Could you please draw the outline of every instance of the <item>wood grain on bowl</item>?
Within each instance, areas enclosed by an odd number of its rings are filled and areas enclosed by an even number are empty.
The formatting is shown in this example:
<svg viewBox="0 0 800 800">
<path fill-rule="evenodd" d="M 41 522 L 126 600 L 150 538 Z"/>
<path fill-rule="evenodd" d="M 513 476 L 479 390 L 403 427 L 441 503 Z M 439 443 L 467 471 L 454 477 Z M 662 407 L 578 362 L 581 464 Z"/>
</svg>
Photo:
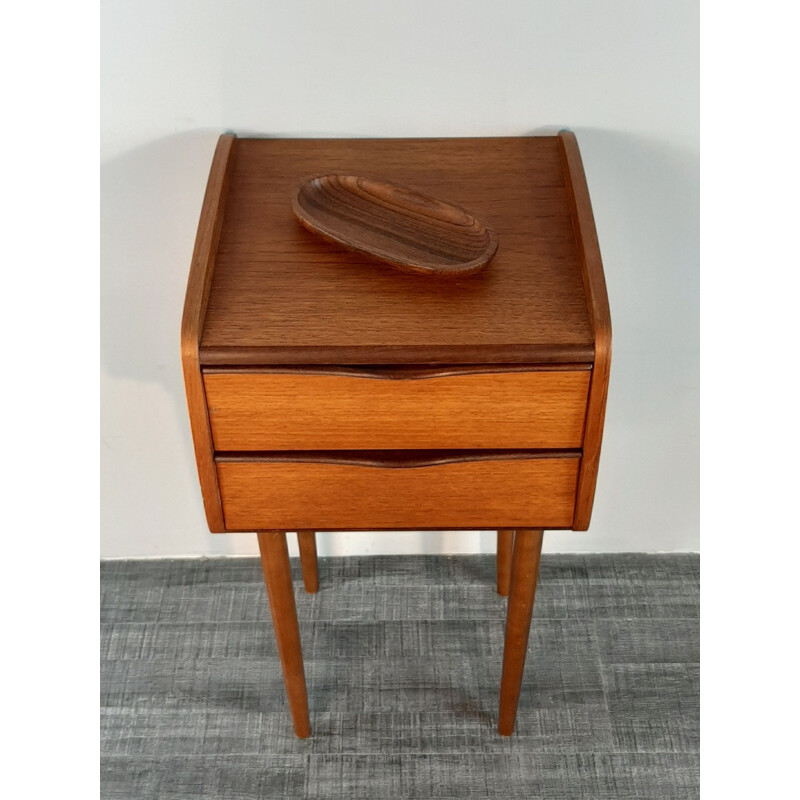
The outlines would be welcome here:
<svg viewBox="0 0 800 800">
<path fill-rule="evenodd" d="M 360 176 L 332 174 L 310 179 L 298 186 L 292 198 L 293 212 L 301 224 L 314 233 L 347 249 L 367 255 L 402 271 L 430 275 L 461 276 L 479 272 L 491 259 L 497 250 L 497 236 L 491 228 L 464 209 L 398 184 Z"/>
</svg>

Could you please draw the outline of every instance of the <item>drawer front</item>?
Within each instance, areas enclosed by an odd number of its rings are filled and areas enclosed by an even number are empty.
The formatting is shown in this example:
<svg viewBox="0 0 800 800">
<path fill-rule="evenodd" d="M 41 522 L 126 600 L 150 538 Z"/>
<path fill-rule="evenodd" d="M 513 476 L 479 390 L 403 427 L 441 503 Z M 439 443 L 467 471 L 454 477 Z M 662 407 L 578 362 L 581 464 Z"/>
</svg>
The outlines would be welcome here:
<svg viewBox="0 0 800 800">
<path fill-rule="evenodd" d="M 280 373 L 211 373 L 204 376 L 214 446 L 217 451 L 367 449 L 390 449 L 577 448 L 581 447 L 591 371 L 577 370 L 480 372 L 396 379 L 365 372 L 361 375 Z"/>
<path fill-rule="evenodd" d="M 295 529 L 403 529 L 458 528 L 571 527 L 580 457 L 569 456 L 487 458 L 398 467 L 377 466 L 373 464 L 282 461 L 217 461 L 217 467 L 225 521 L 227 530 Z"/>
</svg>

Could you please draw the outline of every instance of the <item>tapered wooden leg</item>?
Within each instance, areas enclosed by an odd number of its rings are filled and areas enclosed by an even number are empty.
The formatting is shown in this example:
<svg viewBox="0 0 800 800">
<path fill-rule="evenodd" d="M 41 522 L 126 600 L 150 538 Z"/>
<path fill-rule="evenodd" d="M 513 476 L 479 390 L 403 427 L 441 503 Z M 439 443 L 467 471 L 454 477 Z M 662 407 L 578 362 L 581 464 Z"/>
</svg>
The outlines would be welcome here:
<svg viewBox="0 0 800 800">
<path fill-rule="evenodd" d="M 264 531 L 257 534 L 268 597 L 288 701 L 296 735 L 301 739 L 310 735 L 310 726 L 307 695 L 302 653 L 286 537 L 285 531 Z"/>
<path fill-rule="evenodd" d="M 297 531 L 301 567 L 305 589 L 310 593 L 317 593 L 319 586 L 317 552 L 316 546 L 315 531 L 311 530 Z"/>
<path fill-rule="evenodd" d="M 516 531 L 513 550 L 510 593 L 508 604 L 500 695 L 499 724 L 498 729 L 500 734 L 508 736 L 513 733 L 525 661 L 536 588 L 543 537 L 543 530 L 521 529 Z"/>
<path fill-rule="evenodd" d="M 512 553 L 514 537 L 514 529 L 502 529 L 497 531 L 497 555 L 496 559 L 497 579 L 497 593 L 503 596 L 508 596 L 510 587 L 511 573 Z"/>
</svg>

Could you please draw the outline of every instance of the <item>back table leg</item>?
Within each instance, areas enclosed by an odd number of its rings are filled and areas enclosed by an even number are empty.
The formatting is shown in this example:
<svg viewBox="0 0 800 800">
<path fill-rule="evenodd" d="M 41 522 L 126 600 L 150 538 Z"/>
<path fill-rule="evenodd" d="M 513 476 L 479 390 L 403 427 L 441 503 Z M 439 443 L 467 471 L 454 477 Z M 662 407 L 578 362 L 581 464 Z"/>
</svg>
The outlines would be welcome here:
<svg viewBox="0 0 800 800">
<path fill-rule="evenodd" d="M 514 536 L 514 529 L 501 529 L 497 531 L 497 547 L 496 560 L 497 582 L 497 592 L 502 596 L 508 596 L 510 587 L 512 555 Z"/>
<path fill-rule="evenodd" d="M 257 533 L 262 565 L 285 686 L 296 735 L 301 739 L 310 735 L 310 727 L 307 694 L 302 653 L 286 537 L 285 531 L 263 531 Z"/>
<path fill-rule="evenodd" d="M 500 734 L 508 736 L 513 733 L 524 667 L 536 589 L 543 536 L 543 531 L 536 529 L 518 529 L 515 534 L 513 551 L 510 594 L 508 603 L 500 697 L 499 722 L 498 729 Z"/>
<path fill-rule="evenodd" d="M 315 531 L 311 530 L 297 531 L 301 567 L 305 588 L 308 593 L 317 593 L 319 586 L 317 552 L 315 535 Z"/>
</svg>

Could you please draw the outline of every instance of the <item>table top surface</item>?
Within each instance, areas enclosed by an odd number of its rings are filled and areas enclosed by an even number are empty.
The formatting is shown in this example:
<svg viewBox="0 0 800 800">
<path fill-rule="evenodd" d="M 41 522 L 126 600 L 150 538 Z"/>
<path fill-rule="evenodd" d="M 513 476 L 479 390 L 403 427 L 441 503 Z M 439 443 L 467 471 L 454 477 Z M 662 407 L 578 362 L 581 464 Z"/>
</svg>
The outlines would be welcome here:
<svg viewBox="0 0 800 800">
<path fill-rule="evenodd" d="M 199 349 L 200 362 L 208 365 L 516 363 L 592 362 L 594 341 L 568 193 L 568 180 L 557 136 L 471 139 L 238 139 Z M 486 221 L 498 233 L 498 253 L 479 274 L 450 280 L 400 273 L 381 263 L 326 242 L 304 229 L 291 213 L 292 190 L 307 176 L 341 172 L 390 180 L 460 206 Z"/>
</svg>

